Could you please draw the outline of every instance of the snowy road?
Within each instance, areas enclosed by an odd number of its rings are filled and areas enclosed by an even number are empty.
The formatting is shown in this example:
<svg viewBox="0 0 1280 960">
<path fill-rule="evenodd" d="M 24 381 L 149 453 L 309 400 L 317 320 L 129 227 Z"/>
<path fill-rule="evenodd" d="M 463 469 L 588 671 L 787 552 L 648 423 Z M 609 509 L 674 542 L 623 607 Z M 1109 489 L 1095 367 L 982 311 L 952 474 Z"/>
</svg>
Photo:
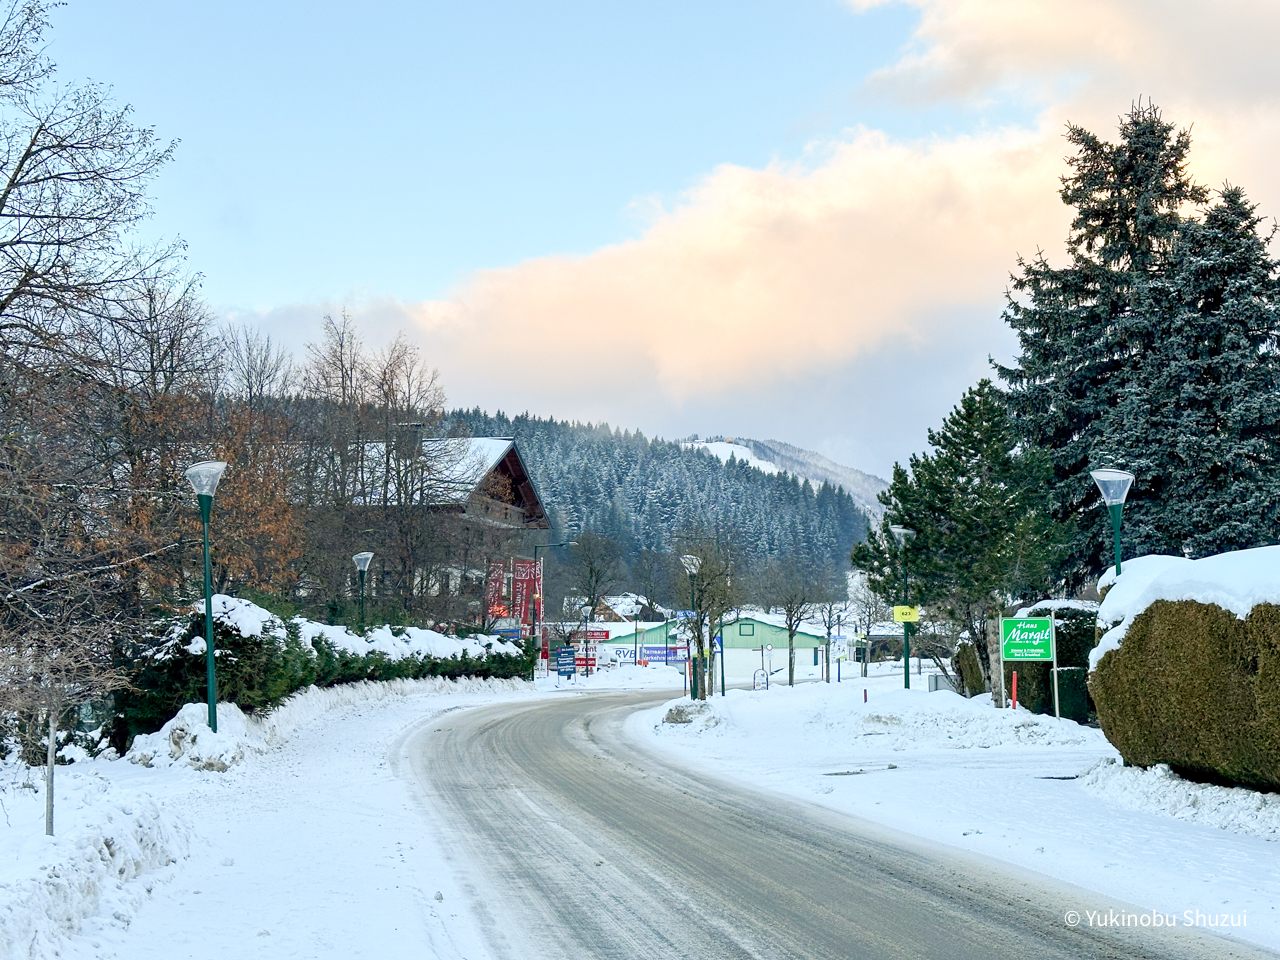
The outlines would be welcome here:
<svg viewBox="0 0 1280 960">
<path fill-rule="evenodd" d="M 642 750 L 622 734 L 623 719 L 632 709 L 667 697 L 635 693 L 581 695 L 453 713 L 405 738 L 397 765 L 419 779 L 422 802 L 438 822 L 452 824 L 451 854 L 496 956 L 508 960 L 566 960 L 570 958 L 758 958 L 762 960 L 876 958 L 1272 957 L 1244 945 L 1184 930 L 1070 928 L 1063 914 L 1121 906 L 1112 900 L 970 855 L 939 850 L 892 831 L 795 802 L 687 773 Z"/>
</svg>

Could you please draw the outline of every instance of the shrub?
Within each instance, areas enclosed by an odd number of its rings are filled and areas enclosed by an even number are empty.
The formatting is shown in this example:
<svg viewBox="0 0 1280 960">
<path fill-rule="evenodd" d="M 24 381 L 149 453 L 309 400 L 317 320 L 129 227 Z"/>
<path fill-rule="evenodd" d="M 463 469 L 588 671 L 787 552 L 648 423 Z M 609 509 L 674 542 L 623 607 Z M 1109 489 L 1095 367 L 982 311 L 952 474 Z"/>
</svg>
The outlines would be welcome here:
<svg viewBox="0 0 1280 960">
<path fill-rule="evenodd" d="M 403 656 L 391 656 L 377 649 L 362 653 L 338 647 L 322 635 L 305 644 L 297 622 L 284 623 L 278 616 L 267 616 L 259 633 L 245 638 L 221 613 L 215 613 L 218 697 L 250 713 L 272 709 L 291 694 L 310 685 L 327 686 L 359 681 L 445 677 L 511 678 L 528 676 L 528 661 L 523 655 L 457 656 L 439 659 L 408 652 Z M 206 661 L 203 649 L 205 623 L 203 612 L 159 622 L 152 632 L 120 652 L 131 667 L 132 688 L 117 696 L 111 743 L 122 753 L 136 734 L 156 731 L 185 704 L 206 700 Z M 397 636 L 405 635 L 402 627 L 391 632 Z M 196 640 L 198 653 L 189 649 Z"/>
<path fill-rule="evenodd" d="M 1128 763 L 1145 767 L 1162 763 L 1188 778 L 1268 789 L 1280 788 L 1280 606 L 1258 604 L 1244 621 L 1219 606 L 1188 601 L 1158 601 L 1134 618 L 1119 649 L 1106 653 L 1088 682 L 1103 731 Z"/>
</svg>

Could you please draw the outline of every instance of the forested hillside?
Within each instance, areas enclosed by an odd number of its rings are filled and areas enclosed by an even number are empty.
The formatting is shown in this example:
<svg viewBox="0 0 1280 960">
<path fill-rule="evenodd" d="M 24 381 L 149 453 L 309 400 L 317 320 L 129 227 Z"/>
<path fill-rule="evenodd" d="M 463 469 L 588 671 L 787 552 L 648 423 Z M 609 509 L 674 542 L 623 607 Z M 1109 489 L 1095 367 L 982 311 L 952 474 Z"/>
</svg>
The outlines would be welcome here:
<svg viewBox="0 0 1280 960">
<path fill-rule="evenodd" d="M 528 416 L 489 415 L 477 409 L 450 413 L 451 425 L 473 435 L 515 436 L 549 512 L 556 536 L 586 528 L 613 537 L 623 546 L 624 556 L 635 556 L 642 548 L 670 550 L 677 535 L 698 531 L 715 534 L 761 558 L 805 557 L 824 567 L 847 568 L 851 546 L 866 535 L 867 519 L 844 489 L 824 483 L 816 487 L 787 473 L 768 475 L 733 460 L 726 465 L 707 452 L 682 448 L 678 443 L 647 438 L 639 432 Z"/>
</svg>

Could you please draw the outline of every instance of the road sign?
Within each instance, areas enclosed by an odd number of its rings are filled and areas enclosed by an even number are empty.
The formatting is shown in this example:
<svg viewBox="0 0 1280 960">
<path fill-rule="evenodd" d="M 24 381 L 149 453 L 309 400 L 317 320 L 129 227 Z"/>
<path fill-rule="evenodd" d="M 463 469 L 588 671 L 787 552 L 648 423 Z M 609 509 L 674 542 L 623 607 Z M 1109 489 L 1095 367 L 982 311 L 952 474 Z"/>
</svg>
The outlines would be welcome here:
<svg viewBox="0 0 1280 960">
<path fill-rule="evenodd" d="M 893 607 L 893 618 L 895 622 L 902 623 L 915 623 L 919 621 L 920 617 L 920 612 L 919 607 L 898 605 Z"/>
<path fill-rule="evenodd" d="M 719 652 L 722 648 L 722 639 L 720 635 L 718 635 L 713 638 L 713 647 L 716 652 Z"/>
<path fill-rule="evenodd" d="M 693 619 L 695 615 L 693 610 L 679 610 L 673 612 L 673 619 Z"/>
<path fill-rule="evenodd" d="M 559 676 L 572 676 L 576 673 L 575 658 L 575 651 L 573 647 L 569 646 L 563 646 L 557 649 L 556 654 L 557 672 Z"/>
<path fill-rule="evenodd" d="M 1043 618 L 1001 618 L 1002 657 L 1006 661 L 1050 661 L 1054 659 L 1054 622 L 1052 616 Z"/>
<path fill-rule="evenodd" d="M 766 652 L 770 652 L 771 653 L 773 649 L 773 645 L 771 644 L 765 644 L 764 648 Z"/>
</svg>

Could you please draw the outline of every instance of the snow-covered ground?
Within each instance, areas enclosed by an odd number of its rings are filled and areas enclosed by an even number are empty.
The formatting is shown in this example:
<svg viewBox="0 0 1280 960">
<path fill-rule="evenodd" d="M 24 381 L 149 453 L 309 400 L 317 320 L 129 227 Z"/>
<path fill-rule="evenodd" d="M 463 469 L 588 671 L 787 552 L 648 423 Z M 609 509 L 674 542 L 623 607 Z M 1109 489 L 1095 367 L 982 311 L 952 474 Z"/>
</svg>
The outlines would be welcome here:
<svg viewBox="0 0 1280 960">
<path fill-rule="evenodd" d="M 132 755 L 153 765 L 99 759 L 57 769 L 57 837 L 44 838 L 42 780 L 12 762 L 0 766 L 0 959 L 135 960 L 259 955 L 274 958 L 483 958 L 488 954 L 447 862 L 448 846 L 434 832 L 411 787 L 392 767 L 396 740 L 448 710 L 534 694 L 520 682 L 423 680 L 368 683 L 303 692 L 260 722 L 245 720 L 234 707 L 221 706 L 218 736 L 199 729 L 200 708 L 189 708 L 161 734 L 139 743 Z M 224 773 L 196 769 L 205 757 L 237 760 Z M 197 738 L 181 736 L 184 721 Z"/>
<path fill-rule="evenodd" d="M 714 699 L 687 724 L 661 723 L 669 705 L 639 712 L 629 720 L 629 734 L 671 759 L 764 789 L 798 797 L 933 841 L 1012 863 L 1177 919 L 1271 947 L 1280 948 L 1280 875 L 1273 869 L 1280 839 L 1280 797 L 1187 783 L 1166 771 L 1124 768 L 1100 731 L 1068 721 L 992 708 L 989 697 L 967 700 L 949 692 L 902 691 L 900 664 L 873 664 L 875 676 L 832 684 L 776 685 L 767 692 L 732 690 Z"/>
</svg>

